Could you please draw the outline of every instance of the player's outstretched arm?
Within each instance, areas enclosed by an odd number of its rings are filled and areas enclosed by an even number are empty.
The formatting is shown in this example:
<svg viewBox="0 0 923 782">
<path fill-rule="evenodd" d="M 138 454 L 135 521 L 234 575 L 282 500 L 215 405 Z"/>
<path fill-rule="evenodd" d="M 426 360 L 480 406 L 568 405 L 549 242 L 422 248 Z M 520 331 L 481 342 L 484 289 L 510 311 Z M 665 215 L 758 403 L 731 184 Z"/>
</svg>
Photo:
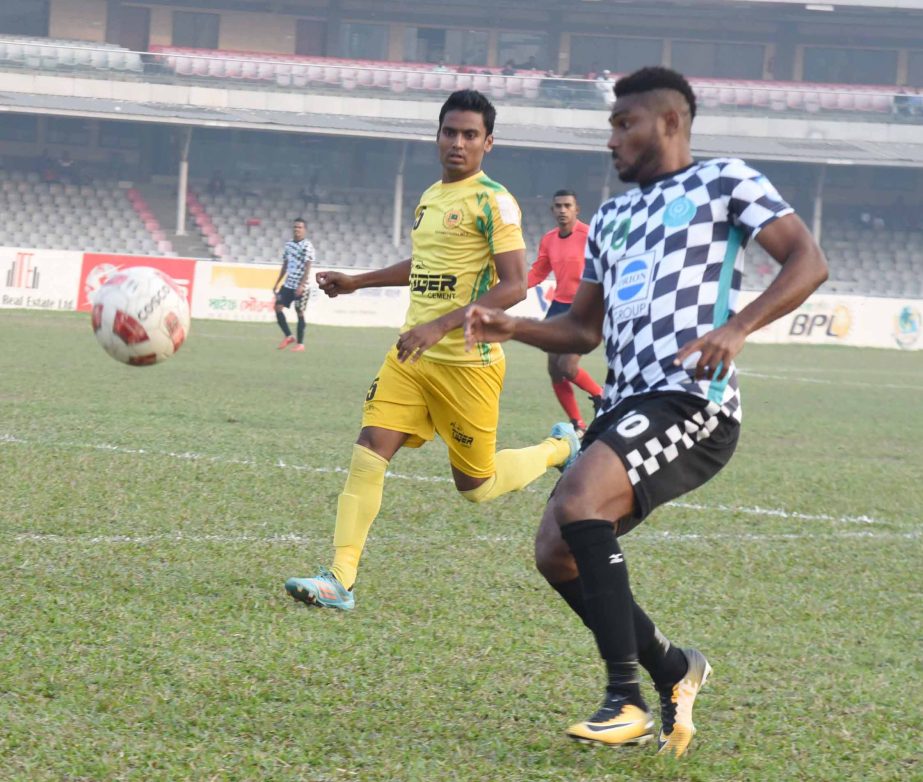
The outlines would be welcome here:
<svg viewBox="0 0 923 782">
<path fill-rule="evenodd" d="M 409 280 L 411 261 L 408 259 L 387 267 L 355 275 L 349 275 L 341 272 L 331 271 L 317 272 L 316 279 L 319 287 L 331 298 L 341 294 L 349 294 L 361 288 L 378 287 L 405 286 L 409 284 Z"/>
<path fill-rule="evenodd" d="M 732 361 L 743 347 L 746 337 L 754 331 L 795 309 L 828 278 L 828 266 L 823 252 L 801 219 L 792 213 L 770 223 L 757 235 L 757 240 L 783 268 L 767 289 L 724 325 L 681 347 L 674 362 L 678 365 L 696 353 L 700 353 L 695 370 L 696 379 L 711 378 L 721 380 L 728 373 Z"/>
<path fill-rule="evenodd" d="M 604 313 L 604 304 L 601 285 L 582 281 L 569 311 L 551 319 L 539 321 L 511 316 L 501 310 L 488 308 L 479 303 L 467 308 L 465 323 L 466 346 L 470 350 L 479 342 L 500 342 L 513 340 L 534 346 L 551 353 L 588 353 L 601 342 Z"/>
<path fill-rule="evenodd" d="M 526 270 L 524 249 L 495 254 L 494 258 L 498 279 L 497 284 L 485 293 L 477 302 L 484 306 L 503 310 L 523 300 L 526 295 Z M 466 305 L 450 312 L 432 321 L 417 326 L 401 334 L 397 342 L 398 360 L 403 362 L 408 359 L 413 363 L 421 356 L 423 352 L 434 345 L 453 329 L 463 328 L 467 309 L 474 305 Z"/>
</svg>

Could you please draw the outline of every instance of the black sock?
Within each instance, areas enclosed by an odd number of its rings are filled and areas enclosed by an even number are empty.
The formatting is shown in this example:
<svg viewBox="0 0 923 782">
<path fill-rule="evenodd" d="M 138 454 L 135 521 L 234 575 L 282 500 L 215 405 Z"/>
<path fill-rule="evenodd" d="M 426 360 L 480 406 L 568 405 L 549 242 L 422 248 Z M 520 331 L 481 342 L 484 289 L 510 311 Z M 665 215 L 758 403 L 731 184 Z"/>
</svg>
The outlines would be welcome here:
<svg viewBox="0 0 923 782">
<path fill-rule="evenodd" d="M 277 321 L 281 329 L 286 337 L 291 336 L 291 332 L 284 311 L 277 311 L 276 314 Z"/>
<path fill-rule="evenodd" d="M 305 318 L 299 317 L 297 324 L 297 340 L 298 344 L 303 344 L 306 328 L 306 323 Z"/>
<path fill-rule="evenodd" d="M 683 652 L 669 641 L 657 628 L 653 622 L 637 604 L 633 601 L 633 614 L 639 662 L 650 674 L 656 687 L 661 688 L 672 686 L 684 676 L 688 668 L 688 662 Z"/>
<path fill-rule="evenodd" d="M 583 622 L 592 632 L 592 628 L 589 623 L 583 597 L 583 592 L 579 577 L 570 581 L 556 583 L 551 585 L 567 603 L 571 609 Z"/>
<path fill-rule="evenodd" d="M 621 696 L 639 707 L 646 708 L 640 693 L 637 666 L 637 650 L 634 626 L 633 605 L 626 565 L 611 522 L 604 520 L 582 520 L 562 525 L 561 533 L 575 558 L 580 576 L 585 609 L 601 655 L 606 664 L 609 678 L 607 689 L 608 694 Z"/>
</svg>

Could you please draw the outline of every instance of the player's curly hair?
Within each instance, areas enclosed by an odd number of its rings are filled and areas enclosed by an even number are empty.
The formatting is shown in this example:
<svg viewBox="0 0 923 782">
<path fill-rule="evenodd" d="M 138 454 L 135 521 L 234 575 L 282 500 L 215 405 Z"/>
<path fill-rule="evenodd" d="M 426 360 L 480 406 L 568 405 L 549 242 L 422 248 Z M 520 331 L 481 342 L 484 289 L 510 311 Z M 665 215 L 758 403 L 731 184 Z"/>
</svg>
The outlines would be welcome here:
<svg viewBox="0 0 923 782">
<path fill-rule="evenodd" d="M 696 100 L 695 95 L 689 83 L 682 74 L 674 70 L 660 66 L 652 66 L 642 68 L 619 79 L 614 86 L 614 91 L 616 98 L 627 95 L 647 92 L 660 89 L 670 89 L 681 93 L 689 106 L 690 119 L 694 119 L 696 114 Z"/>
<path fill-rule="evenodd" d="M 453 92 L 442 106 L 439 116 L 439 127 L 441 128 L 445 115 L 450 111 L 456 110 L 480 113 L 483 119 L 487 135 L 492 135 L 496 116 L 496 109 L 487 97 L 477 90 L 467 89 Z"/>
</svg>

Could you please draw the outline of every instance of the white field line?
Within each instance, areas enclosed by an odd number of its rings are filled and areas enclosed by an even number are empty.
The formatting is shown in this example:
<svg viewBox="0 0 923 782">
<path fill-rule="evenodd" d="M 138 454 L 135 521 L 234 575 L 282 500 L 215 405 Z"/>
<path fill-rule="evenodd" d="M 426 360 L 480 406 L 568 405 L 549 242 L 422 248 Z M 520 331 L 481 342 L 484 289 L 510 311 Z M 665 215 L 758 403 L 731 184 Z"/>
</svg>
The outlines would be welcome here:
<svg viewBox="0 0 923 782">
<path fill-rule="evenodd" d="M 792 375 L 778 375 L 761 373 L 739 369 L 738 373 L 743 377 L 750 377 L 759 379 L 778 380 L 790 382 L 825 385 L 846 386 L 879 389 L 895 389 L 919 391 L 923 391 L 923 385 L 914 385 L 866 382 L 846 380 L 833 380 L 814 378 L 800 377 Z"/>
<path fill-rule="evenodd" d="M 0 444 L 33 444 L 54 447 L 94 450 L 129 455 L 157 456 L 190 461 L 260 467 L 265 467 L 270 463 L 247 459 L 212 456 L 190 451 L 178 452 L 126 447 L 109 444 L 31 441 L 6 433 L 0 433 Z M 678 501 L 667 503 L 669 507 L 715 514 L 739 514 L 751 516 L 809 521 L 867 525 L 889 523 L 885 520 L 863 515 L 855 516 L 847 515 L 813 514 L 774 508 L 764 508 L 757 506 L 708 505 Z M 319 474 L 344 474 L 348 471 L 342 467 L 321 467 L 291 464 L 280 459 L 270 464 L 274 468 Z M 451 478 L 440 476 L 423 476 L 389 472 L 385 474 L 393 479 L 429 483 L 453 483 Z M 544 493 L 548 490 L 528 487 L 524 490 Z"/>
<path fill-rule="evenodd" d="M 806 366 L 802 367 L 796 366 L 750 366 L 738 364 L 738 370 L 760 372 L 773 372 L 799 375 L 804 374 L 826 375 L 831 374 L 876 375 L 878 371 L 863 367 L 826 367 L 820 366 L 812 367 Z M 916 370 L 889 370 L 888 375 L 893 376 L 906 376 L 923 380 L 923 372 Z"/>
<path fill-rule="evenodd" d="M 70 535 L 31 533 L 22 533 L 12 536 L 16 542 L 56 545 L 148 545 L 160 543 L 175 544 L 220 544 L 239 545 L 246 544 L 315 546 L 319 543 L 317 536 L 282 534 L 264 536 L 245 534 L 197 534 L 169 533 L 145 535 Z M 839 530 L 825 533 L 800 532 L 786 533 L 734 533 L 730 532 L 704 533 L 671 533 L 667 531 L 649 531 L 632 533 L 631 540 L 641 543 L 687 543 L 725 541 L 768 542 L 766 541 L 868 539 L 917 540 L 923 537 L 923 529 L 902 532 L 873 530 L 851 531 Z M 432 545 L 432 540 L 418 536 L 385 535 L 370 535 L 370 542 Z M 502 543 L 525 544 L 532 538 L 525 535 L 519 536 L 472 536 L 470 540 L 483 543 Z"/>
</svg>

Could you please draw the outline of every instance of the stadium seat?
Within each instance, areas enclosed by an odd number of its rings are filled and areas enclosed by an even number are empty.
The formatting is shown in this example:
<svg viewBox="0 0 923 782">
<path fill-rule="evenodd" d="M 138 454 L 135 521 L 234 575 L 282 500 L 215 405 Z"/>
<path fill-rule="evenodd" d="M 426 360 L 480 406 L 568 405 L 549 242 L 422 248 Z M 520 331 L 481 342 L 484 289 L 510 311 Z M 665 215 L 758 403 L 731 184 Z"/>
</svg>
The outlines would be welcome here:
<svg viewBox="0 0 923 782">
<path fill-rule="evenodd" d="M 347 90 L 354 90 L 357 85 L 357 69 L 346 67 L 341 70 L 340 78 L 342 87 Z"/>
<path fill-rule="evenodd" d="M 489 88 L 491 96 L 498 99 L 503 99 L 506 95 L 506 77 L 499 75 L 495 75 L 490 77 L 489 78 Z"/>
<path fill-rule="evenodd" d="M 399 93 L 406 91 L 407 85 L 406 79 L 408 75 L 402 71 L 391 71 L 389 78 L 390 88 L 392 92 Z"/>
</svg>

